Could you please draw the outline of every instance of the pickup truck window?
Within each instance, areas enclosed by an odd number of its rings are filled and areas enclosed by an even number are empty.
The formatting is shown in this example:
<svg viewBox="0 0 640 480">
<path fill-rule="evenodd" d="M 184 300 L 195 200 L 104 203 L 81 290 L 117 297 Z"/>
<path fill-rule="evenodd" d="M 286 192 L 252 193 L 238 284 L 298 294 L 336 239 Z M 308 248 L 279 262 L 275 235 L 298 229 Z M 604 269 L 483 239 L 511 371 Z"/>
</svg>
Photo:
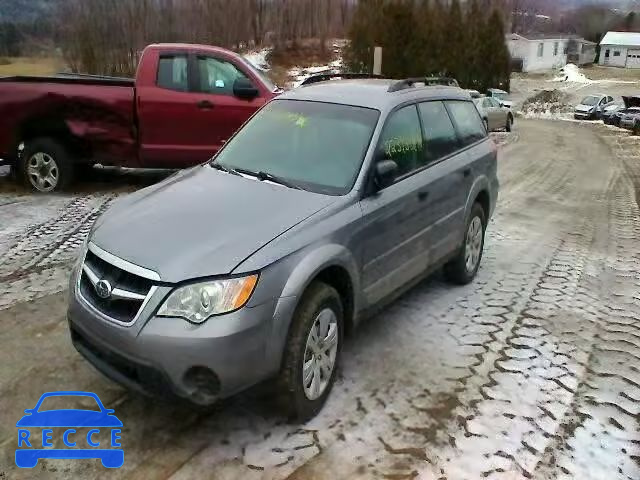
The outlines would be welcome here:
<svg viewBox="0 0 640 480">
<path fill-rule="evenodd" d="M 235 80 L 239 78 L 248 78 L 245 74 L 232 63 L 227 61 L 211 57 L 198 57 L 198 66 L 200 82 L 199 87 L 200 92 L 223 95 L 233 95 L 233 88 Z"/>
<path fill-rule="evenodd" d="M 188 60 L 186 55 L 162 55 L 159 60 L 157 83 L 158 87 L 164 88 L 172 90 L 185 92 L 189 90 L 187 70 Z"/>
</svg>

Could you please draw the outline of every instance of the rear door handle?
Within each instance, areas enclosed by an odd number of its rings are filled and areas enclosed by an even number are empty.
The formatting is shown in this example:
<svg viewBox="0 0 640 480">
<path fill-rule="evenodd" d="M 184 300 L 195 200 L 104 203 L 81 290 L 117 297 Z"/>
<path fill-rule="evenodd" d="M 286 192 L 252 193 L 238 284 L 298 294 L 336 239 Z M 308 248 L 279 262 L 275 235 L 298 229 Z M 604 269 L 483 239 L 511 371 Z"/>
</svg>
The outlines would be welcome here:
<svg viewBox="0 0 640 480">
<path fill-rule="evenodd" d="M 198 101 L 197 106 L 198 108 L 204 110 L 209 110 L 214 108 L 214 104 L 211 102 L 207 100 L 203 100 L 199 102 Z"/>
<path fill-rule="evenodd" d="M 418 199 L 419 201 L 423 201 L 427 200 L 429 196 L 429 192 L 427 191 L 421 191 L 419 192 L 418 193 Z"/>
<path fill-rule="evenodd" d="M 463 174 L 465 178 L 470 176 L 471 174 L 471 170 L 472 169 L 468 168 L 463 171 Z"/>
</svg>

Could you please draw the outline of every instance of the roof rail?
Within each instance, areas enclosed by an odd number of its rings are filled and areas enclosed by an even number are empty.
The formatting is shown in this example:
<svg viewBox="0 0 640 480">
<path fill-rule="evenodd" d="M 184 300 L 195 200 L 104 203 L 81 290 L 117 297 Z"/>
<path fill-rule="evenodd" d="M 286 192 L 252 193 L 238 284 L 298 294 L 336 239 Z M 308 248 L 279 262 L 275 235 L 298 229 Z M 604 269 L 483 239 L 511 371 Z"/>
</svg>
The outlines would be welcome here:
<svg viewBox="0 0 640 480">
<path fill-rule="evenodd" d="M 415 77 L 398 81 L 390 86 L 388 90 L 389 93 L 395 92 L 411 88 L 417 83 L 421 83 L 427 86 L 445 86 L 460 87 L 456 79 L 448 77 Z"/>
<path fill-rule="evenodd" d="M 300 86 L 305 86 L 310 85 L 315 83 L 324 82 L 333 79 L 356 79 L 379 78 L 385 78 L 380 75 L 364 73 L 329 73 L 325 74 L 320 74 L 311 76 L 306 79 L 302 82 Z"/>
</svg>

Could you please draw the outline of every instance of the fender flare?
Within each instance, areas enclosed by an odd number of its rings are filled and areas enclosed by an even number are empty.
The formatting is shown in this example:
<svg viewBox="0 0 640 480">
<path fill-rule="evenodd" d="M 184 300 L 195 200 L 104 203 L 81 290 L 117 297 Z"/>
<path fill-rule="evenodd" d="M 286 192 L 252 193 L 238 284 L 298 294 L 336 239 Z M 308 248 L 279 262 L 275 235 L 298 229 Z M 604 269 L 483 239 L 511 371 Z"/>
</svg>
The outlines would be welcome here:
<svg viewBox="0 0 640 480">
<path fill-rule="evenodd" d="M 344 269 L 350 277 L 353 295 L 352 299 L 354 315 L 358 311 L 359 305 L 360 278 L 356 261 L 351 252 L 341 245 L 335 244 L 325 244 L 308 252 L 291 272 L 283 289 L 281 296 L 277 301 L 269 340 L 267 344 L 267 354 L 268 364 L 275 366 L 279 369 L 293 316 L 301 298 L 306 289 L 323 270 L 330 267 L 339 267 Z"/>
</svg>

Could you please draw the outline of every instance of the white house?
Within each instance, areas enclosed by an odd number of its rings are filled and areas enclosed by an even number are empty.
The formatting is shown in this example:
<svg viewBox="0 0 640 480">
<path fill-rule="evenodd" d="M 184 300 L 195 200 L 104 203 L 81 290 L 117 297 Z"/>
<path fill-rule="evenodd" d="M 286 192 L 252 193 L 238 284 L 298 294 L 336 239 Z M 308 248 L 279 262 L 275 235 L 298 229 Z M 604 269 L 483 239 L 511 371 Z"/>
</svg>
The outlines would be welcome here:
<svg viewBox="0 0 640 480">
<path fill-rule="evenodd" d="M 554 34 L 529 34 L 525 35 L 513 34 L 507 34 L 506 41 L 512 59 L 522 60 L 522 72 L 531 72 L 548 70 L 562 67 L 569 62 L 581 65 L 593 63 L 595 59 L 595 43 L 586 40 L 572 35 Z"/>
<path fill-rule="evenodd" d="M 600 42 L 600 51 L 599 64 L 619 67 L 632 68 L 640 68 L 640 33 L 632 32 L 612 32 L 607 33 Z"/>
</svg>

